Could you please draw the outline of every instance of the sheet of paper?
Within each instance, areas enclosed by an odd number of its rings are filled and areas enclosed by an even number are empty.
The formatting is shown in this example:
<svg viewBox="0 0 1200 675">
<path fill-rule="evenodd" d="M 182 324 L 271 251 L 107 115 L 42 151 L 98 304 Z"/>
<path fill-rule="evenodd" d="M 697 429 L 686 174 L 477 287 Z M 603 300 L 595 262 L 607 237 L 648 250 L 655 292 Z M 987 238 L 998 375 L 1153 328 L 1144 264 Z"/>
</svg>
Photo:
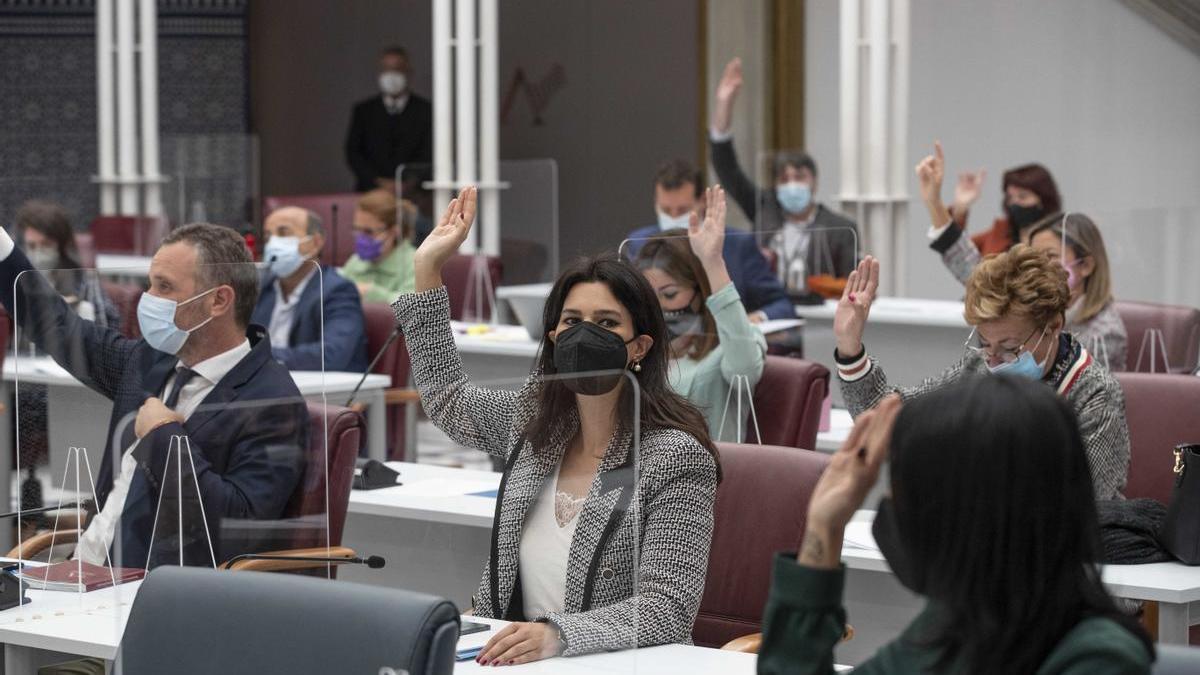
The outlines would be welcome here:
<svg viewBox="0 0 1200 675">
<path fill-rule="evenodd" d="M 872 521 L 852 521 L 846 525 L 844 533 L 844 545 L 865 550 L 878 551 L 879 549 L 871 530 L 872 526 Z"/>
</svg>

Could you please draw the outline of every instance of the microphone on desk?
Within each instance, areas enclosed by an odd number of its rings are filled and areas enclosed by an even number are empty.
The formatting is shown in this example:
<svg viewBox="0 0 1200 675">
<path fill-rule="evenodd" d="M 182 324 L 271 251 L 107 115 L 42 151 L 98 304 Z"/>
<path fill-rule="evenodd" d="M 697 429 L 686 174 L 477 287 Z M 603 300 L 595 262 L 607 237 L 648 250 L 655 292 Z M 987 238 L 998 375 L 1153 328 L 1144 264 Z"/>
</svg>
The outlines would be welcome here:
<svg viewBox="0 0 1200 675">
<path fill-rule="evenodd" d="M 234 564 L 243 560 L 264 560 L 287 561 L 310 562 L 332 564 L 353 564 L 364 565 L 371 569 L 379 569 L 384 567 L 386 562 L 384 558 L 374 555 L 363 558 L 359 557 L 345 558 L 314 556 L 297 556 L 245 553 L 234 556 L 221 566 L 226 569 L 231 568 Z"/>
<path fill-rule="evenodd" d="M 346 402 L 344 407 L 348 407 L 353 403 L 365 380 L 382 356 L 399 336 L 401 331 L 400 326 L 396 326 L 383 345 L 378 351 L 365 370 Z"/>
</svg>

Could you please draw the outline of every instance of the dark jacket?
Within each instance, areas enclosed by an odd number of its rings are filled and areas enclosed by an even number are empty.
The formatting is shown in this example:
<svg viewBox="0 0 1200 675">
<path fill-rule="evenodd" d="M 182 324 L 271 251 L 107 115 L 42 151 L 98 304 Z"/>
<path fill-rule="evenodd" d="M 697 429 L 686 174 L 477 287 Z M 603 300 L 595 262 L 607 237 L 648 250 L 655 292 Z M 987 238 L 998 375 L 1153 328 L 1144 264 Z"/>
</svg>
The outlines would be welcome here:
<svg viewBox="0 0 1200 675">
<path fill-rule="evenodd" d="M 710 143 L 711 159 L 721 185 L 759 232 L 777 232 L 786 221 L 773 189 L 760 189 L 746 174 L 738 162 L 732 139 L 726 141 Z M 858 263 L 858 227 L 853 221 L 818 204 L 816 216 L 807 229 L 817 230 L 809 244 L 805 263 L 810 274 L 831 273 L 836 277 L 847 277 Z M 834 269 L 830 273 L 829 262 Z"/>
<path fill-rule="evenodd" d="M 368 362 L 363 312 L 359 293 L 355 285 L 338 274 L 333 268 L 321 267 L 320 277 L 311 277 L 301 294 L 287 345 L 272 345 L 273 356 L 291 370 L 364 371 Z M 268 274 L 261 288 L 258 302 L 252 315 L 252 323 L 269 326 L 276 300 L 275 277 Z M 322 310 L 324 314 L 323 332 L 324 350 L 324 364 L 322 364 Z"/>
<path fill-rule="evenodd" d="M 833 674 L 834 648 L 842 636 L 847 617 L 842 603 L 845 569 L 817 569 L 798 565 L 793 554 L 779 554 L 775 561 L 770 595 L 764 613 L 763 639 L 757 663 L 757 672 L 764 675 L 787 674 Z M 1149 674 L 1152 657 L 1139 638 L 1111 618 L 1091 617 L 1081 621 L 1062 638 L 1037 669 L 1037 675 L 1118 675 Z M 937 672 L 966 672 L 960 663 L 935 671 L 940 653 L 939 649 L 921 644 L 923 635 L 936 616 L 936 608 L 930 604 L 898 638 L 884 645 L 868 660 L 855 668 L 855 674 L 913 674 Z"/>
<path fill-rule="evenodd" d="M 301 477 L 308 440 L 309 417 L 296 385 L 284 367 L 271 358 L 270 344 L 263 327 L 251 325 L 247 332 L 252 352 L 227 373 L 184 424 L 167 423 L 140 440 L 134 454 L 139 468 L 131 484 L 113 544 L 114 565 L 145 567 L 161 493 L 177 493 L 173 474 L 166 471 L 169 446 L 173 436 L 188 436 L 199 490 L 218 563 L 251 547 L 248 541 L 222 540 L 222 529 L 233 520 L 269 520 L 279 518 Z M 19 248 L 0 264 L 0 301 L 40 348 L 85 385 L 113 401 L 104 457 L 95 486 L 100 510 L 113 487 L 113 470 L 134 440 L 134 420 L 145 399 L 165 396 L 164 388 L 179 359 L 151 348 L 145 341 L 126 338 L 119 332 L 79 318 L 40 274 L 25 275 L 14 290 L 16 276 L 33 268 Z M 164 518 L 155 536 L 153 566 L 179 559 L 178 538 L 162 529 L 169 518 Z M 185 559 L 188 564 L 212 564 L 206 543 L 185 540 Z M 194 501 L 195 489 L 188 462 L 183 497 Z M 199 510 L 185 510 L 188 532 L 194 532 Z M 163 503 L 164 512 L 175 511 Z"/>
<path fill-rule="evenodd" d="M 345 145 L 346 159 L 355 176 L 355 190 L 359 192 L 375 189 L 377 178 L 395 179 L 396 166 L 407 163 L 430 163 L 432 159 L 432 106 L 428 100 L 410 93 L 407 104 L 398 115 L 389 114 L 380 94 L 358 103 L 354 106 Z"/>
<path fill-rule="evenodd" d="M 795 318 L 795 311 L 780 282 L 772 272 L 757 243 L 756 237 L 749 233 L 730 231 L 726 235 L 723 247 L 723 255 L 729 275 L 742 299 L 747 312 L 763 311 L 769 319 Z M 636 256 L 648 238 L 662 232 L 656 224 L 630 232 L 625 249 L 631 258 Z"/>
</svg>

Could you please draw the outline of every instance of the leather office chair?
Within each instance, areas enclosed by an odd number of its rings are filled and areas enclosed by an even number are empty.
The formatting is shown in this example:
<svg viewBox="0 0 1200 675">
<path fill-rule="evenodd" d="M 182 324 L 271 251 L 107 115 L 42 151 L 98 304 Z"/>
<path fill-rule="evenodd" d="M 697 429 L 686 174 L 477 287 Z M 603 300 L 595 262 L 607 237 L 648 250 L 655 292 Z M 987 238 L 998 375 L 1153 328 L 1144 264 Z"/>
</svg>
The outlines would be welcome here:
<svg viewBox="0 0 1200 675">
<path fill-rule="evenodd" d="M 167 232 L 168 224 L 165 218 L 148 216 L 101 216 L 94 219 L 89 226 L 94 251 L 99 252 L 120 253 L 138 255 L 152 255 Z"/>
<path fill-rule="evenodd" d="M 413 390 L 407 388 L 411 372 L 411 366 L 403 335 L 399 335 L 379 360 L 371 372 L 391 376 L 392 387 L 384 393 L 387 406 L 387 437 L 388 459 L 409 462 L 411 449 L 407 447 L 407 433 L 406 405 L 419 404 L 419 395 Z M 396 327 L 395 317 L 389 305 L 382 303 L 363 303 L 364 322 L 367 339 L 368 358 L 374 358 Z"/>
<path fill-rule="evenodd" d="M 137 315 L 137 308 L 140 298 L 144 291 L 141 287 L 130 284 L 118 283 L 101 279 L 101 286 L 104 292 L 115 306 L 121 321 L 121 331 L 126 337 L 137 339 L 141 337 L 140 327 Z"/>
<path fill-rule="evenodd" d="M 1127 498 L 1147 497 L 1169 504 L 1174 482 L 1174 467 L 1173 447 L 1179 444 L 1200 442 L 1200 378 L 1192 376 L 1138 373 L 1117 373 L 1116 376 L 1125 394 L 1126 416 L 1130 434 L 1131 454 L 1128 480 L 1124 493 Z"/>
<path fill-rule="evenodd" d="M 464 320 L 465 310 L 468 304 L 482 309 L 483 317 L 472 317 L 477 320 L 485 320 L 490 319 L 493 308 L 490 303 L 495 301 L 494 297 L 490 299 L 486 297 L 486 286 L 483 291 L 485 297 L 477 298 L 475 285 L 471 273 L 474 256 L 460 254 L 451 257 L 442 269 L 442 277 L 449 296 L 452 320 Z M 502 273 L 502 264 L 500 259 L 492 256 L 486 256 L 487 273 L 490 279 L 493 292 L 500 285 Z"/>
<path fill-rule="evenodd" d="M 1170 372 L 1189 374 L 1195 371 L 1200 360 L 1200 309 L 1182 306 L 1142 302 L 1117 301 L 1115 307 L 1125 325 L 1128 337 L 1127 348 L 1127 369 L 1149 372 L 1153 369 L 1160 373 L 1164 371 L 1163 356 L 1158 354 L 1155 363 L 1151 363 L 1148 330 L 1156 329 L 1162 332 L 1166 350 L 1166 363 L 1170 368 Z M 1138 356 L 1142 353 L 1142 361 L 1139 369 L 1138 364 Z"/>
<path fill-rule="evenodd" d="M 820 422 L 822 404 L 829 391 L 831 373 L 824 366 L 807 360 L 772 355 L 768 355 L 761 378 L 755 387 L 753 400 L 763 444 L 809 449 L 815 448 Z M 747 426 L 746 440 L 755 440 L 752 420 Z"/>
<path fill-rule="evenodd" d="M 718 647 L 734 639 L 761 630 L 762 614 L 770 589 L 772 561 L 777 551 L 798 550 L 803 536 L 809 498 L 829 459 L 824 453 L 785 447 L 722 443 L 718 445 L 724 479 L 718 487 L 714 513 L 714 528 L 705 589 L 692 635 L 696 645 Z"/>
<path fill-rule="evenodd" d="M 459 612 L 449 600 L 415 592 L 346 583 L 333 584 L 320 580 L 292 576 L 246 573 L 231 575 L 201 568 L 161 567 L 151 571 L 142 584 L 131 609 L 113 672 L 135 675 L 170 672 L 175 675 L 287 673 L 291 675 L 402 672 L 418 675 L 448 675 L 454 670 L 456 645 L 460 630 Z"/>
<path fill-rule="evenodd" d="M 331 193 L 324 194 L 268 196 L 264 198 L 263 211 L 264 215 L 284 206 L 295 206 L 311 210 L 318 214 L 322 220 L 326 233 L 327 242 L 321 254 L 319 262 L 323 265 L 342 266 L 355 251 L 353 224 L 354 212 L 360 195 L 356 193 Z M 335 204 L 337 208 L 336 224 L 334 221 L 333 213 Z"/>
<path fill-rule="evenodd" d="M 355 551 L 340 546 L 348 506 L 355 461 L 364 429 L 362 416 L 349 409 L 309 402 L 308 409 L 311 442 L 307 450 L 305 470 L 292 494 L 280 520 L 294 522 L 300 526 L 287 528 L 289 541 L 287 550 L 270 551 L 272 555 L 300 557 L 316 556 L 350 558 L 355 557 Z M 61 529 L 56 532 L 45 532 L 35 535 L 10 551 L 11 557 L 33 558 L 51 545 L 75 543 L 82 529 Z M 328 568 L 324 563 L 271 560 L 243 560 L 223 567 L 236 570 L 271 571 L 289 571 Z M 326 545 L 325 516 L 328 510 L 328 549 Z M 317 526 L 304 527 L 305 520 L 321 523 Z"/>
</svg>

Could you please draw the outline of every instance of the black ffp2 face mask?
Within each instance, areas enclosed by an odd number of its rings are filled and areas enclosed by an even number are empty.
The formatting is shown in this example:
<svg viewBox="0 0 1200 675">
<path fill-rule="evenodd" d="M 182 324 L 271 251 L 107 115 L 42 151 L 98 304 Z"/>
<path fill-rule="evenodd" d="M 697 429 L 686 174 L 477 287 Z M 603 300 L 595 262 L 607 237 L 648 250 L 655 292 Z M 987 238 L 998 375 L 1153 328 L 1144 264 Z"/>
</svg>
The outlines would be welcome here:
<svg viewBox="0 0 1200 675">
<path fill-rule="evenodd" d="M 554 346 L 554 367 L 557 374 L 567 375 L 605 371 L 623 371 L 627 364 L 627 344 L 633 340 L 625 341 L 618 335 L 591 322 L 582 322 L 558 333 Z M 608 393 L 616 387 L 622 376 L 617 374 L 562 378 L 563 384 L 576 394 L 595 396 Z"/>
<path fill-rule="evenodd" d="M 872 534 L 879 549 L 888 563 L 897 579 L 904 586 L 915 593 L 921 593 L 923 585 L 915 572 L 913 564 L 900 535 L 891 496 L 880 497 L 875 518 L 872 525 Z"/>
<path fill-rule="evenodd" d="M 1007 204 L 1004 208 L 1009 223 L 1014 233 L 1035 223 L 1045 216 L 1045 211 L 1043 207 L 1039 205 L 1035 206 L 1024 206 L 1013 204 Z"/>
</svg>

